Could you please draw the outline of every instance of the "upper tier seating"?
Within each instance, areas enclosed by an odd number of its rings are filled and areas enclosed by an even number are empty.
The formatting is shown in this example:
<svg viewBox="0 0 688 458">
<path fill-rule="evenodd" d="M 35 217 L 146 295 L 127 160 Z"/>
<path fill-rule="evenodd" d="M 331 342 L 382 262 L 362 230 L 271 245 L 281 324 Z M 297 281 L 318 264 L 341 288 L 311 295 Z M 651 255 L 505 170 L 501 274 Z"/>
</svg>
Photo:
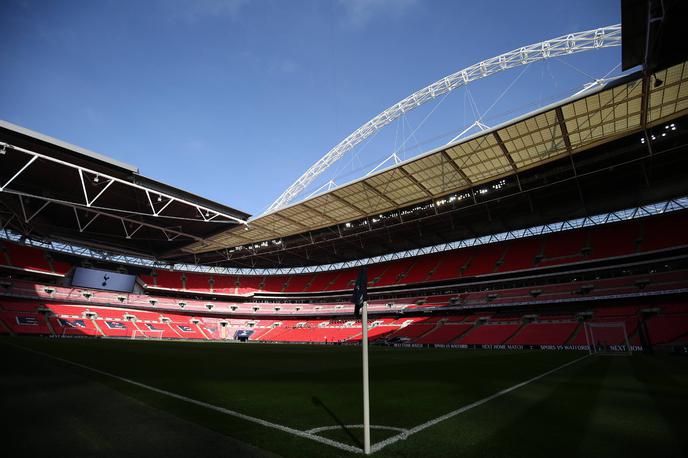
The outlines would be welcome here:
<svg viewBox="0 0 688 458">
<path fill-rule="evenodd" d="M 213 275 L 214 284 L 213 291 L 220 294 L 237 294 L 238 289 L 237 284 L 237 277 L 232 275 Z"/>
<path fill-rule="evenodd" d="M 316 274 L 303 274 L 290 276 L 286 287 L 283 292 L 303 292 L 305 288 L 311 281 Z"/>
<path fill-rule="evenodd" d="M 261 281 L 261 277 L 255 276 L 239 276 L 237 283 L 237 294 L 246 294 L 254 292 L 259 290 Z"/>
<path fill-rule="evenodd" d="M 181 290 L 183 289 L 181 272 L 174 272 L 163 270 L 156 270 L 157 276 L 155 286 L 160 288 L 175 289 Z"/>
<path fill-rule="evenodd" d="M 497 272 L 507 272 L 525 269 L 529 269 L 534 267 L 536 257 L 541 254 L 543 240 L 538 237 L 529 237 L 529 238 L 514 240 L 507 245 L 505 253 L 498 268 Z"/>
<path fill-rule="evenodd" d="M 601 259 L 627 255 L 636 253 L 642 225 L 642 220 L 620 223 L 616 223 L 600 226 L 589 231 L 590 235 L 590 259 Z"/>
<path fill-rule="evenodd" d="M 544 241 L 544 248 L 541 260 L 536 264 L 539 266 L 556 265 L 584 260 L 583 251 L 587 245 L 589 236 L 589 231 L 581 230 L 571 231 L 549 234 Z"/>
<path fill-rule="evenodd" d="M 503 243 L 496 243 L 494 244 L 486 245 L 470 248 L 471 261 L 461 275 L 467 277 L 491 274 L 495 272 L 499 265 L 499 261 L 503 258 L 506 248 Z"/>
<path fill-rule="evenodd" d="M 0 266 L 4 266 L 40 272 L 64 275 L 72 268 L 68 263 L 54 260 L 46 251 L 38 248 L 7 242 L 0 242 Z"/>
<path fill-rule="evenodd" d="M 643 226 L 644 230 L 640 247 L 640 251 L 644 252 L 670 248 L 688 245 L 688 232 L 686 228 L 688 224 L 687 212 L 675 212 L 664 215 L 643 219 Z"/>
<path fill-rule="evenodd" d="M 263 286 L 262 291 L 278 292 L 282 292 L 289 278 L 288 276 L 284 276 L 280 275 L 281 276 L 267 276 L 263 277 Z"/>
<path fill-rule="evenodd" d="M 186 286 L 186 290 L 195 291 L 210 291 L 210 277 L 206 275 L 191 273 L 186 273 L 186 280 L 185 284 Z"/>
<path fill-rule="evenodd" d="M 683 229 L 688 226 L 688 211 L 621 222 L 471 247 L 368 266 L 369 287 L 415 284 L 508 272 L 615 257 L 688 245 L 688 232 Z M 259 292 L 311 293 L 325 291 L 339 291 L 351 289 L 358 273 L 357 269 L 340 270 L 287 276 L 251 276 L 213 275 L 215 293 L 244 295 Z M 179 272 L 157 271 L 158 277 L 156 283 L 150 275 L 140 277 L 147 286 L 184 290 Z M 210 292 L 210 274 L 187 273 L 185 290 Z"/>
</svg>

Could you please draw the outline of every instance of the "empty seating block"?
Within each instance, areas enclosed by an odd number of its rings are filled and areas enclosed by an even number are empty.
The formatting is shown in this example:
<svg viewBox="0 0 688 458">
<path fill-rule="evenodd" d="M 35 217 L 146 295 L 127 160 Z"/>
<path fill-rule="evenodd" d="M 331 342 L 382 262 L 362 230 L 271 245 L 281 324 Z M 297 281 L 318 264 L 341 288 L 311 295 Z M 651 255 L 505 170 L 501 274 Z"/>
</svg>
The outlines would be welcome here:
<svg viewBox="0 0 688 458">
<path fill-rule="evenodd" d="M 306 286 L 311 280 L 315 274 L 301 274 L 299 275 L 295 275 L 290 277 L 285 292 L 303 292 Z"/>
<path fill-rule="evenodd" d="M 258 276 L 240 276 L 239 279 L 238 294 L 246 294 L 255 292 L 259 290 L 262 277 Z"/>
<path fill-rule="evenodd" d="M 595 227 L 591 231 L 590 246 L 591 250 L 590 254 L 590 258 L 595 259 L 600 259 L 627 255 L 635 253 L 636 249 L 636 242 L 640 235 L 640 221 L 629 221 L 622 223 L 617 223 Z"/>
<path fill-rule="evenodd" d="M 97 336 L 101 335 L 92 320 L 81 318 L 73 319 L 75 318 L 66 318 L 50 317 L 49 320 L 56 334 L 62 336 Z"/>
<path fill-rule="evenodd" d="M 28 269 L 46 272 L 53 272 L 45 256 L 45 252 L 40 249 L 27 246 L 10 243 L 6 243 L 5 246 L 9 255 L 11 262 L 13 266 Z"/>
<path fill-rule="evenodd" d="M 335 281 L 338 276 L 340 275 L 340 271 L 330 271 L 328 272 L 320 272 L 315 275 L 309 285 L 306 285 L 304 291 L 323 291 L 327 290 L 331 282 Z"/>
<path fill-rule="evenodd" d="M 473 324 L 444 324 L 436 329 L 415 341 L 415 343 L 422 344 L 448 344 L 459 337 L 473 327 Z"/>
<path fill-rule="evenodd" d="M 550 258 L 567 257 L 580 255 L 588 240 L 588 230 L 584 229 L 579 229 L 575 230 L 568 230 L 563 232 L 547 234 L 542 255 L 545 258 Z"/>
<path fill-rule="evenodd" d="M 358 275 L 358 271 L 354 269 L 350 269 L 342 271 L 341 270 L 341 274 L 337 276 L 333 283 L 327 288 L 328 291 L 347 290 L 352 289 Z M 368 271 L 368 280 L 370 281 L 376 273 L 373 269 Z"/>
<path fill-rule="evenodd" d="M 237 277 L 229 275 L 214 275 L 214 292 L 218 293 L 227 294 L 236 294 L 237 290 Z"/>
<path fill-rule="evenodd" d="M 456 341 L 457 344 L 491 344 L 493 345 L 502 344 L 514 334 L 518 330 L 521 325 L 519 324 L 486 324 L 478 327 L 465 334 Z"/>
<path fill-rule="evenodd" d="M 471 260 L 470 253 L 465 250 L 456 250 L 447 253 L 442 256 L 440 264 L 437 267 L 435 272 L 430 279 L 434 281 L 457 278 L 461 277 L 462 273 L 461 269 Z"/>
<path fill-rule="evenodd" d="M 533 268 L 535 264 L 535 257 L 540 253 L 543 242 L 541 238 L 537 237 L 528 238 L 510 241 L 505 253 L 502 264 L 497 269 L 498 272 L 505 272 Z"/>
<path fill-rule="evenodd" d="M 516 335 L 508 342 L 509 344 L 554 345 L 561 345 L 565 344 L 579 325 L 577 322 L 570 322 L 568 323 L 531 323 L 527 325 Z"/>
<path fill-rule="evenodd" d="M 497 263 L 503 255 L 504 251 L 504 244 L 500 243 L 495 243 L 493 244 L 485 245 L 468 249 L 471 257 L 470 263 L 463 273 L 463 276 L 472 276 L 492 274 L 497 270 Z"/>
<path fill-rule="evenodd" d="M 688 343 L 688 315 L 659 315 L 651 317 L 647 322 L 647 325 L 650 339 L 652 344 Z"/>
<path fill-rule="evenodd" d="M 394 285 L 400 282 L 404 282 L 404 279 L 400 279 L 399 277 L 406 272 L 414 263 L 413 259 L 406 259 L 388 263 L 388 264 L 384 272 L 375 286 L 385 286 Z M 372 280 L 370 277 L 368 281 Z"/>
<path fill-rule="evenodd" d="M 157 270 L 157 282 L 156 286 L 162 288 L 182 290 L 182 286 L 181 272 L 173 272 L 162 270 Z"/>
<path fill-rule="evenodd" d="M 390 337 L 402 339 L 414 339 L 419 337 L 431 330 L 435 327 L 435 324 L 426 324 L 413 324 L 402 328 L 391 336 Z"/>
<path fill-rule="evenodd" d="M 644 224 L 644 233 L 643 240 L 640 246 L 640 250 L 644 252 L 670 248 L 678 246 L 683 246 L 688 245 L 688 231 L 685 230 L 688 225 L 688 211 L 682 211 L 680 212 L 674 212 L 664 215 L 646 218 L 642 220 Z"/>
<path fill-rule="evenodd" d="M 0 311 L 0 318 L 11 332 L 18 334 L 50 335 L 51 333 L 47 325 L 45 316 L 32 312 L 22 312 Z"/>
<path fill-rule="evenodd" d="M 186 273 L 186 288 L 187 290 L 203 292 L 210 292 L 210 282 L 209 284 L 210 276 L 208 275 L 202 274 Z"/>
<path fill-rule="evenodd" d="M 416 258 L 414 265 L 410 269 L 405 277 L 397 283 L 404 284 L 411 284 L 425 281 L 437 264 L 438 264 L 439 260 L 438 256 L 434 255 L 430 255 Z"/>
<path fill-rule="evenodd" d="M 288 280 L 289 276 L 264 276 L 264 284 L 263 291 L 274 292 L 281 292 Z"/>
</svg>

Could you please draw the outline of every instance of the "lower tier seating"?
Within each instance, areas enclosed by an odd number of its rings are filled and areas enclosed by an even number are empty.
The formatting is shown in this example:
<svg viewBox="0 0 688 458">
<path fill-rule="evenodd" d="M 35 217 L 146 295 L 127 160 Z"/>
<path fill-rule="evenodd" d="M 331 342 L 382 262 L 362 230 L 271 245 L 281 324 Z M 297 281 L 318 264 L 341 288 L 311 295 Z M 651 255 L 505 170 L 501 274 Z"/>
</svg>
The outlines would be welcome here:
<svg viewBox="0 0 688 458">
<path fill-rule="evenodd" d="M 338 317 L 301 318 L 293 314 L 285 314 L 282 320 L 275 304 L 261 304 L 267 311 L 235 316 L 222 314 L 230 308 L 208 308 L 206 302 L 190 302 L 181 307 L 174 298 L 130 295 L 119 297 L 112 293 L 99 292 L 87 298 L 76 290 L 54 286 L 50 288 L 17 280 L 18 289 L 14 284 L 0 293 L 0 334 L 30 335 L 209 340 L 249 340 L 267 342 L 353 343 L 361 340 L 361 323 L 342 313 L 338 304 L 320 304 L 325 313 L 339 312 Z M 487 307 L 478 305 L 471 314 L 468 308 L 431 315 L 409 316 L 411 305 L 401 312 L 389 308 L 385 302 L 371 301 L 369 339 L 376 343 L 431 345 L 559 345 L 585 346 L 592 336 L 599 344 L 618 345 L 628 340 L 634 346 L 646 341 L 654 345 L 688 344 L 688 302 L 683 291 L 677 290 L 668 295 L 638 295 L 621 299 L 610 296 L 572 303 L 540 303 L 495 305 L 496 299 Z M 656 273 L 670 283 L 676 273 Z M 450 296 L 437 296 L 432 299 L 440 303 L 448 303 Z M 520 295 L 519 290 L 511 290 L 504 298 Z M 34 293 L 22 299 L 17 293 L 29 292 Z M 596 324 L 588 334 L 585 323 Z M 610 284 L 622 279 L 609 279 Z M 651 285 L 646 285 L 645 292 L 651 290 Z M 679 283 L 686 284 L 682 276 Z"/>
</svg>

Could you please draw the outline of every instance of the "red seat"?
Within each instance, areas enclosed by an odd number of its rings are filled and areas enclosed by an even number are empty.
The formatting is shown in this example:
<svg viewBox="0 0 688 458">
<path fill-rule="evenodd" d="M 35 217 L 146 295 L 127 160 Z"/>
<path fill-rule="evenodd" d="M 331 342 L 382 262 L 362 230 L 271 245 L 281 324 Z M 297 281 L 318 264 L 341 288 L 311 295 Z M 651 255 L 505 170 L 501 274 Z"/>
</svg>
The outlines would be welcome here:
<svg viewBox="0 0 688 458">
<path fill-rule="evenodd" d="M 519 324 L 485 324 L 474 329 L 457 339 L 455 343 L 460 344 L 469 344 L 484 345 L 488 344 L 493 345 L 502 344 L 514 334 L 518 330 L 521 325 Z"/>
<path fill-rule="evenodd" d="M 516 335 L 508 341 L 508 344 L 552 345 L 562 345 L 567 342 L 579 325 L 577 322 L 564 323 L 531 323 L 527 325 Z"/>
</svg>

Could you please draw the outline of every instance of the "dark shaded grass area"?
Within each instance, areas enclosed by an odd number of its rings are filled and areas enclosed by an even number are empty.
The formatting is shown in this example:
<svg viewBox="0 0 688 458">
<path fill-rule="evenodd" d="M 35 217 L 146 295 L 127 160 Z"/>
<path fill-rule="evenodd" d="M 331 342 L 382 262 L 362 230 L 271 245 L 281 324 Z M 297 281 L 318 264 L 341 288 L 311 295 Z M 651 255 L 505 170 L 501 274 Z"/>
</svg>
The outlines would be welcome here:
<svg viewBox="0 0 688 458">
<path fill-rule="evenodd" d="M 686 439 L 680 431 L 688 408 L 688 359 L 662 356 L 592 357 L 383 449 L 377 456 L 675 456 L 686 456 Z M 311 400 L 316 395 L 345 424 L 361 424 L 360 348 L 283 345 L 246 345 L 68 339 L 3 338 L 0 342 L 20 345 L 75 361 L 159 388 L 302 430 L 336 423 L 329 414 Z M 237 438 L 231 445 L 246 448 L 246 453 L 261 453 L 245 444 L 285 456 L 345 456 L 349 453 L 196 406 L 5 345 L 0 345 L 6 370 L 3 379 L 3 399 L 18 389 L 24 394 L 23 404 L 12 403 L 11 409 L 26 409 L 13 431 L 14 436 L 28 438 L 33 434 L 30 418 L 49 408 L 60 413 L 44 418 L 40 430 L 52 430 L 55 441 L 66 435 L 78 450 L 90 450 L 92 456 L 114 456 L 119 439 L 130 430 L 139 431 L 128 443 L 145 451 L 153 445 L 145 439 L 147 430 L 165 443 L 187 436 L 189 443 L 186 455 L 195 454 L 193 435 L 200 434 L 191 429 L 181 434 L 159 419 L 144 421 L 139 417 L 150 411 L 219 437 Z M 371 416 L 373 424 L 410 428 L 582 356 L 578 353 L 543 352 L 473 351 L 375 348 L 371 348 Z M 87 405 L 94 386 L 103 391 L 96 397 L 118 404 L 105 419 L 51 400 L 53 393 L 87 393 L 82 402 Z M 330 431 L 321 434 L 348 444 L 354 443 L 343 431 Z M 59 391 L 51 383 L 51 368 L 71 375 L 61 379 Z M 45 373 L 42 383 L 23 384 L 19 382 L 32 370 L 33 381 Z M 372 431 L 373 443 L 392 435 L 387 431 Z M 143 410 L 138 416 L 129 413 L 129 403 Z M 109 437 L 111 429 L 122 430 L 120 436 Z M 362 430 L 350 431 L 361 440 Z M 75 423 L 62 420 L 72 415 Z"/>
<path fill-rule="evenodd" d="M 216 457 L 237 456 L 258 458 L 277 456 L 259 449 L 155 407 L 135 397 L 127 396 L 64 365 L 57 364 L 45 357 L 0 344 L 0 356 L 3 368 L 0 376 L 1 410 L 4 419 L 2 430 L 2 455 L 8 457 L 66 456 L 77 457 L 119 457 L 123 456 L 138 457 L 164 456 L 172 458 L 194 456 Z"/>
</svg>

